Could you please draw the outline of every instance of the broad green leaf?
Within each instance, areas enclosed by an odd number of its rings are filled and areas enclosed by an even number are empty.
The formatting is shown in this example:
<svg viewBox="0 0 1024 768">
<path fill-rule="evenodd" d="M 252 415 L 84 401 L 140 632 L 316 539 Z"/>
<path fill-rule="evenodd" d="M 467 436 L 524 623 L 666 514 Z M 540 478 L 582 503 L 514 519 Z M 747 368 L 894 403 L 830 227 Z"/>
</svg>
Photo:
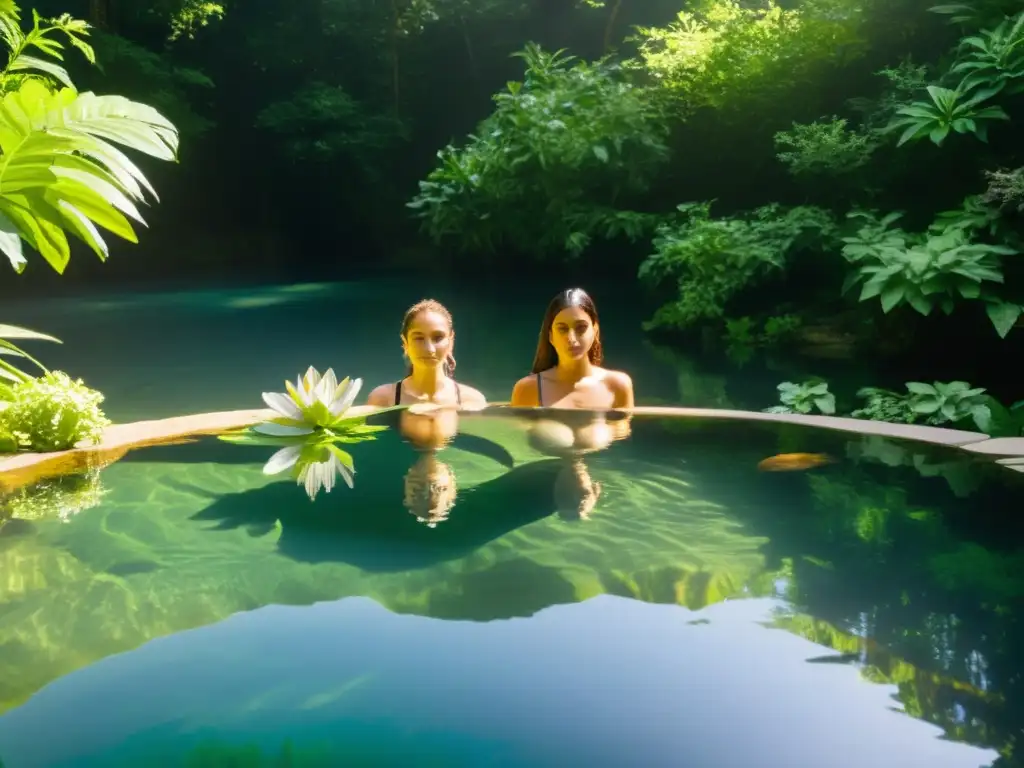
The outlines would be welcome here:
<svg viewBox="0 0 1024 768">
<path fill-rule="evenodd" d="M 60 199 L 56 203 L 68 229 L 91 248 L 103 262 L 109 257 L 109 251 L 105 241 L 91 220 L 77 208 L 69 202 Z"/>
<path fill-rule="evenodd" d="M 61 273 L 71 256 L 65 229 L 83 241 L 103 259 L 109 250 L 97 227 L 101 227 L 130 242 L 138 241 L 129 218 L 144 223 L 135 203 L 153 189 L 139 169 L 112 143 L 119 143 L 161 159 L 174 160 L 179 142 L 173 125 L 155 109 L 118 96 L 99 96 L 64 88 L 55 93 L 31 78 L 20 83 L 17 90 L 0 99 L 0 210 L 0 248 L 16 268 L 24 265 L 13 236 L 15 232 Z"/>
<path fill-rule="evenodd" d="M 1005 338 L 1016 323 L 1022 312 L 1022 306 L 1006 302 L 991 302 L 986 305 L 987 314 L 1000 337 Z"/>
<path fill-rule="evenodd" d="M 915 412 L 924 415 L 928 415 L 938 412 L 943 402 L 937 398 L 932 398 L 930 399 L 923 399 L 913 403 L 912 408 Z"/>
<path fill-rule="evenodd" d="M 881 301 L 883 312 L 888 313 L 904 299 L 905 295 L 905 290 L 902 285 L 888 286 L 881 293 Z"/>
<path fill-rule="evenodd" d="M 7 216 L 0 212 L 0 249 L 7 257 L 16 273 L 21 274 L 28 262 L 23 253 L 22 240 L 17 227 Z"/>
<path fill-rule="evenodd" d="M 948 135 L 950 131 L 950 127 L 947 125 L 943 125 L 933 128 L 929 134 L 929 137 L 932 142 L 938 146 L 940 146 Z"/>
<path fill-rule="evenodd" d="M 936 389 L 931 385 L 920 382 L 906 382 L 905 385 L 909 392 L 920 395 L 936 395 Z"/>
<path fill-rule="evenodd" d="M 36 213 L 37 208 L 48 206 L 42 198 L 36 197 L 31 200 L 26 195 L 16 195 L 6 196 L 0 193 L 0 212 L 4 213 L 16 226 L 24 239 L 47 260 L 58 273 L 62 273 L 68 263 L 70 252 L 66 237 L 59 226 L 43 218 L 44 211 Z"/>
<path fill-rule="evenodd" d="M 25 54 L 21 54 L 6 68 L 10 72 L 37 70 L 48 75 L 66 87 L 73 87 L 72 81 L 65 68 L 52 62 Z"/>
<path fill-rule="evenodd" d="M 991 409 L 986 405 L 976 405 L 971 408 L 971 415 L 975 424 L 981 432 L 991 435 L 993 427 L 993 417 Z"/>
<path fill-rule="evenodd" d="M 5 339 L 24 339 L 48 341 L 60 344 L 62 343 L 59 339 L 50 335 L 11 325 L 0 324 L 0 338 Z"/>
<path fill-rule="evenodd" d="M 933 302 L 917 291 L 912 290 L 907 292 L 906 299 L 913 309 L 922 315 L 928 316 L 934 308 Z"/>
</svg>

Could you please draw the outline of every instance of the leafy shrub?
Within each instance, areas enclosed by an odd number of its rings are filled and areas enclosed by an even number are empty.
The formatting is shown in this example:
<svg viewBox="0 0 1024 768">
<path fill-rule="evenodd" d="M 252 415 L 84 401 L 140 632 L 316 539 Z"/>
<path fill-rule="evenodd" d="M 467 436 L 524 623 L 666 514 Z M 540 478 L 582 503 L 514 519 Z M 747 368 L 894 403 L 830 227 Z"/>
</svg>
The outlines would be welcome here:
<svg viewBox="0 0 1024 768">
<path fill-rule="evenodd" d="M 510 82 L 506 90 L 494 96 L 495 110 L 460 149 L 450 145 L 438 152 L 440 164 L 420 183 L 420 192 L 409 204 L 435 242 L 449 239 L 463 249 L 495 250 L 501 243 L 534 254 L 563 251 L 575 256 L 584 250 L 594 236 L 638 238 L 652 231 L 656 218 L 621 210 L 622 197 L 646 189 L 654 173 L 667 158 L 667 127 L 651 94 L 623 79 L 619 66 L 603 61 L 589 63 L 530 44 L 519 55 L 527 63 L 523 82 Z"/>
<path fill-rule="evenodd" d="M 54 371 L 37 378 L 19 382 L 8 388 L 6 407 L 0 411 L 0 424 L 16 441 L 18 447 L 40 452 L 70 449 L 84 439 L 98 444 L 106 427 L 110 424 L 100 407 L 105 396 L 87 386 L 80 380 L 72 380 L 66 373 Z"/>
<path fill-rule="evenodd" d="M 775 204 L 756 209 L 750 216 L 712 219 L 710 213 L 711 203 L 691 203 L 678 206 L 681 217 L 658 228 L 654 242 L 655 252 L 644 261 L 639 272 L 640 278 L 654 285 L 675 282 L 679 298 L 661 307 L 645 328 L 684 329 L 702 320 L 721 318 L 729 301 L 743 290 L 755 284 L 770 272 L 784 268 L 792 254 L 804 247 L 819 246 L 835 234 L 835 226 L 830 213 L 822 209 L 806 206 L 784 209 Z"/>
</svg>

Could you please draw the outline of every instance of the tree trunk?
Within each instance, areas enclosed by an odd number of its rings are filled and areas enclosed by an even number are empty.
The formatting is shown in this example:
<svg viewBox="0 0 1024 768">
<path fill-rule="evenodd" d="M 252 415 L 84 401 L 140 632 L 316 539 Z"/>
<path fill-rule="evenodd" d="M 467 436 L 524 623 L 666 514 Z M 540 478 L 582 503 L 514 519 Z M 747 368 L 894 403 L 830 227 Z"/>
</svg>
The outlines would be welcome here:
<svg viewBox="0 0 1024 768">
<path fill-rule="evenodd" d="M 605 27 L 603 45 L 603 50 L 605 54 L 609 53 L 611 48 L 611 39 L 613 34 L 616 21 L 621 8 L 622 0 L 615 0 Z"/>
<path fill-rule="evenodd" d="M 89 0 L 89 22 L 95 27 L 105 31 L 113 31 L 114 4 L 116 0 Z"/>
<path fill-rule="evenodd" d="M 392 82 L 394 105 L 394 113 L 396 118 L 400 116 L 400 100 L 401 96 L 400 87 L 400 68 L 399 45 L 401 26 L 401 18 L 399 6 L 397 0 L 392 0 L 393 20 L 391 34 L 391 50 Z"/>
<path fill-rule="evenodd" d="M 464 15 L 460 14 L 459 18 L 461 30 L 468 61 L 471 77 L 477 85 L 480 85 L 480 79 L 471 39 Z"/>
</svg>

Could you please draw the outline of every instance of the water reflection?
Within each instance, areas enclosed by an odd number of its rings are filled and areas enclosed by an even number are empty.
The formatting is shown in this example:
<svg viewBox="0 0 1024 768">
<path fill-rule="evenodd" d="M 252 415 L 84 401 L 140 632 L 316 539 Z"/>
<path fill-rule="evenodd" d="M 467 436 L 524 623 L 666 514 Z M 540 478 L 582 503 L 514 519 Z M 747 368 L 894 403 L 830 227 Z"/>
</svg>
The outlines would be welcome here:
<svg viewBox="0 0 1024 768">
<path fill-rule="evenodd" d="M 586 520 L 591 516 L 602 492 L 602 485 L 593 479 L 583 456 L 606 449 L 615 441 L 629 436 L 629 419 L 621 416 L 610 420 L 604 412 L 546 409 L 542 418 L 529 419 L 518 409 L 506 409 L 504 415 L 526 431 L 528 444 L 537 452 L 558 459 L 558 467 L 552 487 L 554 509 L 565 520 Z M 399 413 L 398 428 L 404 439 L 421 453 L 405 476 L 404 506 L 420 522 L 432 527 L 448 519 L 456 505 L 458 483 L 454 470 L 438 456 L 459 434 L 460 411 L 454 408 L 440 407 L 432 409 L 406 410 Z"/>
<path fill-rule="evenodd" d="M 62 678 L 21 707 L 0 718 L 0 741 L 11 766 L 123 768 L 176 762 L 214 736 L 237 743 L 256 742 L 269 752 L 286 738 L 331 749 L 334 765 L 552 766 L 763 766 L 851 768 L 977 768 L 995 759 L 995 751 L 943 740 L 937 728 L 894 709 L 889 685 L 865 685 L 853 668 L 811 662 L 826 650 L 801 636 L 766 628 L 780 604 L 775 600 L 730 601 L 695 612 L 604 595 L 581 603 L 555 607 L 528 618 L 486 623 L 456 622 L 393 614 L 370 600 L 356 598 L 299 608 L 271 606 L 231 617 L 217 624 L 166 638 Z M 47 738 L 52 722 L 61 722 L 61 739 Z M 410 651 L 410 638 L 430 655 Z"/>
<path fill-rule="evenodd" d="M 10 707 L 63 673 L 146 641 L 270 603 L 303 604 L 365 594 L 393 611 L 463 621 L 509 619 L 606 594 L 693 610 L 742 597 L 771 596 L 787 604 L 791 615 L 771 623 L 842 654 L 825 658 L 821 647 L 806 656 L 819 678 L 800 677 L 808 687 L 850 665 L 914 716 L 939 726 L 951 740 L 1001 749 L 1009 766 L 1023 724 L 1024 519 L 1017 514 L 1024 477 L 981 458 L 965 461 L 956 452 L 903 442 L 775 425 L 635 418 L 631 440 L 615 441 L 617 415 L 498 409 L 484 413 L 384 414 L 391 427 L 376 440 L 352 447 L 359 473 L 352 489 L 342 486 L 311 501 L 294 484 L 261 475 L 268 450 L 213 442 L 140 451 L 103 472 L 111 493 L 66 524 L 40 522 L 32 536 L 0 536 L 0 646 L 0 707 Z M 758 462 L 779 455 L 830 455 L 836 462 L 784 472 L 758 472 Z M 974 483 L 969 503 L 960 502 L 949 489 L 958 471 Z M 730 667 L 722 679 L 743 691 L 748 671 Z M 640 652 L 629 638 L 619 649 L 624 657 Z M 914 765 L 924 752 L 914 752 L 896 765 Z M 565 525 L 563 519 L 587 519 L 584 525 Z M 690 656 L 690 668 L 707 660 Z"/>
</svg>

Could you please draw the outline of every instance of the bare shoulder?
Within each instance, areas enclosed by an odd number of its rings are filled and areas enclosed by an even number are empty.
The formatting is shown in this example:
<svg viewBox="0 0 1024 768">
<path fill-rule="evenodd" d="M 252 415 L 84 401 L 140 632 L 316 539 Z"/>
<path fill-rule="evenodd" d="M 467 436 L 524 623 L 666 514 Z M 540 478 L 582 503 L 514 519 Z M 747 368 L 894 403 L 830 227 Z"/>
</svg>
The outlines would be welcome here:
<svg viewBox="0 0 1024 768">
<path fill-rule="evenodd" d="M 482 406 L 487 404 L 487 400 L 483 393 L 477 389 L 468 385 L 460 383 L 459 386 L 462 402 L 467 405 Z"/>
<path fill-rule="evenodd" d="M 393 405 L 395 390 L 395 383 L 387 383 L 378 386 L 371 391 L 367 398 L 367 405 L 379 407 L 385 407 Z"/>
<path fill-rule="evenodd" d="M 536 406 L 539 402 L 536 376 L 531 374 L 518 380 L 514 386 L 510 401 L 511 406 Z"/>
<path fill-rule="evenodd" d="M 609 389 L 615 396 L 615 403 L 616 407 L 632 407 L 634 404 L 634 392 L 632 379 L 625 371 L 607 370 L 604 371 L 604 379 Z"/>
</svg>

